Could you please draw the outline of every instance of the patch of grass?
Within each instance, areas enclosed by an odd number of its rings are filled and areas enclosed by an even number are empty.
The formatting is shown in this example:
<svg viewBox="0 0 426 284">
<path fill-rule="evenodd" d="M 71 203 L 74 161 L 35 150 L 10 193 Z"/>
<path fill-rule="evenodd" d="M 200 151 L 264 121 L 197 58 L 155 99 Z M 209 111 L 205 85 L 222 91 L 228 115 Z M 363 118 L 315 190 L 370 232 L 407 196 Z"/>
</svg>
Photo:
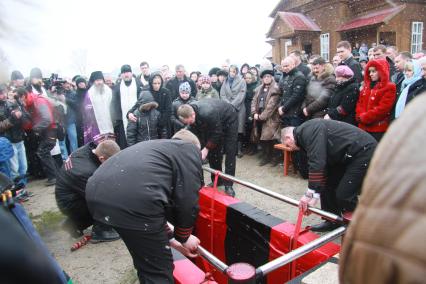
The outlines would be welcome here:
<svg viewBox="0 0 426 284">
<path fill-rule="evenodd" d="M 120 279 L 119 284 L 135 284 L 139 283 L 136 270 L 133 268 L 129 269 L 131 270 L 126 271 L 125 275 Z"/>
<path fill-rule="evenodd" d="M 31 214 L 30 213 L 30 217 L 35 227 L 40 234 L 42 234 L 47 231 L 51 231 L 57 229 L 62 221 L 66 218 L 65 217 L 61 212 L 57 211 L 46 211 L 41 214 L 35 216 Z"/>
</svg>

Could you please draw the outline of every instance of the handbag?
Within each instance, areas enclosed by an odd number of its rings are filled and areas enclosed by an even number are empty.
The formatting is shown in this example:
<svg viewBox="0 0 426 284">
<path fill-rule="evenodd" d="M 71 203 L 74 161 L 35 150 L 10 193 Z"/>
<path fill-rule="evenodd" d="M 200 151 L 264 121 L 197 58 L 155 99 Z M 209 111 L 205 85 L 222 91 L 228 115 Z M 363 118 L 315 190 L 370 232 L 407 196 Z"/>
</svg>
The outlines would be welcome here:
<svg viewBox="0 0 426 284">
<path fill-rule="evenodd" d="M 250 142 L 254 144 L 258 144 L 260 140 L 260 135 L 259 130 L 256 123 L 256 120 L 253 121 L 253 126 L 250 137 Z"/>
</svg>

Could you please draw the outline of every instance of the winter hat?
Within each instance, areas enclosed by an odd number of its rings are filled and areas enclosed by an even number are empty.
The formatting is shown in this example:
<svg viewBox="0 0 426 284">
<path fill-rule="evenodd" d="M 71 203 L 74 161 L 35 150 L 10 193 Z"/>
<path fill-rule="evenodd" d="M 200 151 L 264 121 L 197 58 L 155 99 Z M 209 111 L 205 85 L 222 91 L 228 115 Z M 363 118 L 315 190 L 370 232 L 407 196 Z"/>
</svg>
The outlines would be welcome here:
<svg viewBox="0 0 426 284">
<path fill-rule="evenodd" d="M 75 83 L 78 87 L 78 84 L 83 82 L 87 84 L 86 80 L 82 77 L 80 77 L 80 76 L 75 79 Z"/>
<path fill-rule="evenodd" d="M 131 66 L 127 64 L 126 64 L 122 66 L 121 69 L 121 74 L 128 72 L 132 72 Z"/>
<path fill-rule="evenodd" d="M 221 70 L 219 69 L 221 68 L 215 67 L 211 69 L 210 70 L 208 74 L 211 78 L 212 75 L 217 75 L 217 72 Z"/>
<path fill-rule="evenodd" d="M 154 99 L 151 93 L 149 92 L 142 92 L 141 96 L 139 100 L 139 101 L 141 104 L 142 105 L 152 102 L 154 102 Z"/>
<path fill-rule="evenodd" d="M 91 73 L 90 77 L 89 82 L 93 82 L 92 83 L 97 80 L 100 79 L 104 80 L 104 77 L 102 71 L 95 71 Z"/>
<path fill-rule="evenodd" d="M 17 80 L 24 79 L 24 77 L 20 71 L 16 70 L 11 73 L 11 78 L 10 80 L 12 81 Z"/>
<path fill-rule="evenodd" d="M 202 84 L 206 83 L 211 84 L 211 80 L 209 76 L 205 75 L 202 75 L 199 80 L 200 80 L 200 84 Z"/>
<path fill-rule="evenodd" d="M 227 77 L 228 76 L 228 72 L 226 70 L 220 69 L 222 70 L 217 71 L 216 75 L 218 76 L 222 76 L 220 75 Z"/>
<path fill-rule="evenodd" d="M 191 87 L 189 83 L 187 82 L 183 82 L 185 83 L 180 84 L 179 89 L 179 93 L 191 93 Z"/>
<path fill-rule="evenodd" d="M 340 77 L 349 78 L 353 77 L 354 75 L 353 71 L 347 66 L 345 65 L 340 65 L 336 67 L 335 72 L 336 77 Z"/>
<path fill-rule="evenodd" d="M 41 68 L 36 68 L 38 67 L 34 68 L 33 68 L 30 73 L 30 79 L 36 78 L 41 79 L 43 78 L 42 73 L 40 69 Z"/>
<path fill-rule="evenodd" d="M 273 66 L 270 61 L 264 61 L 261 66 L 260 71 L 260 78 L 263 78 L 264 75 L 268 74 L 272 76 L 274 76 Z"/>
</svg>

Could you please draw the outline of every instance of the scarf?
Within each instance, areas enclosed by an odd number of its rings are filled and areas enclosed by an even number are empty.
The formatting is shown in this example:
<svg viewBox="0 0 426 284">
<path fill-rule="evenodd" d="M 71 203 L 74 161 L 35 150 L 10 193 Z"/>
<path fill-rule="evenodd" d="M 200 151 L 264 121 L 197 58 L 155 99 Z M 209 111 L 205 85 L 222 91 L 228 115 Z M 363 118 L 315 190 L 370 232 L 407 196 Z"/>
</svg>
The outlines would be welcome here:
<svg viewBox="0 0 426 284">
<path fill-rule="evenodd" d="M 99 129 L 99 134 L 115 133 L 114 132 L 111 118 L 110 109 L 110 105 L 112 97 L 112 91 L 108 86 L 104 85 L 104 92 L 103 94 L 97 91 L 96 87 L 94 86 L 89 89 L 88 94 L 90 100 L 92 104 L 95 117 L 97 125 Z"/>
<path fill-rule="evenodd" d="M 129 86 L 127 86 L 124 80 L 121 81 L 120 86 L 120 98 L 122 114 L 122 118 L 124 129 L 127 135 L 127 126 L 128 122 L 127 117 L 127 113 L 135 104 L 137 100 L 137 88 L 135 80 L 132 78 L 131 82 Z"/>
<path fill-rule="evenodd" d="M 416 60 L 413 60 L 414 72 L 413 76 L 410 78 L 405 77 L 404 81 L 402 82 L 401 89 L 402 91 L 399 97 L 395 107 L 395 118 L 399 117 L 403 111 L 405 107 L 408 94 L 408 91 L 411 85 L 421 78 L 421 70 L 420 66 Z"/>
</svg>

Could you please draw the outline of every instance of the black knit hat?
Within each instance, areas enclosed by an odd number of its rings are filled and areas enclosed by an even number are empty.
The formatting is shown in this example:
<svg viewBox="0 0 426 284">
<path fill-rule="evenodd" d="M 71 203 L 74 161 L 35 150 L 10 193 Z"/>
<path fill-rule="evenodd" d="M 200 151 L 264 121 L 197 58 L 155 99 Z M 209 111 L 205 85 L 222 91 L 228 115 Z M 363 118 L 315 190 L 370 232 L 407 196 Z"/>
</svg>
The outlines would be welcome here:
<svg viewBox="0 0 426 284">
<path fill-rule="evenodd" d="M 30 79 L 36 78 L 41 79 L 43 78 L 42 73 L 40 69 L 41 68 L 36 68 L 38 67 L 34 68 L 30 71 Z"/>
<path fill-rule="evenodd" d="M 17 80 L 24 79 L 24 77 L 20 71 L 16 70 L 11 73 L 11 78 L 10 80 L 12 81 Z"/>
<path fill-rule="evenodd" d="M 219 70 L 220 72 L 220 68 L 216 67 L 212 67 L 214 68 L 210 69 L 209 73 L 208 73 L 211 78 L 212 75 L 216 75 Z"/>
<path fill-rule="evenodd" d="M 80 77 L 80 76 L 75 79 L 75 83 L 78 87 L 78 84 L 83 82 L 87 84 L 86 80 L 82 77 Z"/>
<path fill-rule="evenodd" d="M 154 99 L 151 93 L 149 92 L 142 92 L 141 96 L 139 100 L 139 101 L 141 104 L 142 105 L 149 103 L 154 101 Z"/>
<path fill-rule="evenodd" d="M 104 80 L 104 77 L 102 71 L 95 71 L 91 73 L 89 80 L 89 82 L 93 83 L 95 81 L 99 79 Z"/>
<path fill-rule="evenodd" d="M 262 70 L 260 74 L 260 78 L 263 78 L 263 76 L 268 74 L 272 76 L 273 78 L 274 74 L 274 71 L 271 69 L 266 69 Z"/>
<path fill-rule="evenodd" d="M 121 74 L 128 72 L 132 72 L 131 66 L 127 64 L 126 64 L 122 66 L 121 69 Z"/>
<path fill-rule="evenodd" d="M 222 75 L 226 77 L 228 76 L 228 72 L 226 70 L 220 69 L 221 70 L 217 71 L 216 75 L 218 76 Z"/>
</svg>

